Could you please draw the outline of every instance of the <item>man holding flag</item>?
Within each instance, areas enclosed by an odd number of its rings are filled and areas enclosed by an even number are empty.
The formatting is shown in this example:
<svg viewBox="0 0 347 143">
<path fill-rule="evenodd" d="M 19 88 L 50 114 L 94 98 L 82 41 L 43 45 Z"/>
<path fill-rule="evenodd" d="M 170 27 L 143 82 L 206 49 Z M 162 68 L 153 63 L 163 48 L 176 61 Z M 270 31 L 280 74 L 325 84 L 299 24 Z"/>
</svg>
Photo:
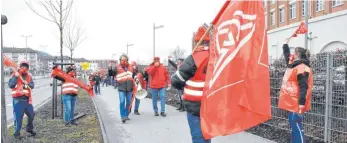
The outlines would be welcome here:
<svg viewBox="0 0 347 143">
<path fill-rule="evenodd" d="M 183 64 L 179 66 L 177 71 L 172 77 L 172 85 L 179 90 L 183 90 L 183 105 L 187 112 L 187 118 L 190 129 L 193 143 L 208 143 L 212 140 L 205 140 L 202 134 L 200 122 L 200 113 L 201 99 L 203 95 L 203 89 L 205 81 L 206 71 L 208 61 L 209 57 L 209 50 L 210 36 L 205 36 L 201 45 L 197 48 L 193 54 L 189 56 L 184 60 Z M 206 24 L 199 28 L 194 38 L 194 45 L 196 45 L 208 28 Z"/>
</svg>

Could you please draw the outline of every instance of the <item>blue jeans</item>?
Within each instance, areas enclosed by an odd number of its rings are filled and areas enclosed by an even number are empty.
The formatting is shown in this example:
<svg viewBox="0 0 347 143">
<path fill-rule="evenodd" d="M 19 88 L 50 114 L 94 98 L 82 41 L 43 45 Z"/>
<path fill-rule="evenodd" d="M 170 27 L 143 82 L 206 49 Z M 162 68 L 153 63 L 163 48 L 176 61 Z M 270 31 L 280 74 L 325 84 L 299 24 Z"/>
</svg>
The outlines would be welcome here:
<svg viewBox="0 0 347 143">
<path fill-rule="evenodd" d="M 294 143 L 304 143 L 305 141 L 304 131 L 302 123 L 303 117 L 301 114 L 290 112 L 288 115 L 289 122 L 292 130 L 291 142 Z"/>
<path fill-rule="evenodd" d="M 160 95 L 161 107 L 161 112 L 165 112 L 165 108 L 166 96 L 165 88 L 161 88 L 157 89 L 153 88 L 151 89 L 152 95 L 152 101 L 154 112 L 156 113 L 158 112 L 157 101 L 158 94 Z"/>
<path fill-rule="evenodd" d="M 135 111 L 138 111 L 140 103 L 140 100 L 136 98 L 135 99 Z"/>
<path fill-rule="evenodd" d="M 34 120 L 34 110 L 32 105 L 30 104 L 29 104 L 28 100 L 19 99 L 13 98 L 13 103 L 14 127 L 14 136 L 19 136 L 20 134 L 20 130 L 21 130 L 24 113 L 27 115 L 28 119 L 27 125 L 26 127 L 26 131 L 32 131 L 34 128 L 33 122 Z"/>
<path fill-rule="evenodd" d="M 119 95 L 120 107 L 120 114 L 122 119 L 126 118 L 127 117 L 128 117 L 129 112 L 128 108 L 129 109 L 130 104 L 132 96 L 132 92 L 119 91 Z"/>
<path fill-rule="evenodd" d="M 95 94 L 100 94 L 100 83 L 98 84 L 95 83 L 94 87 L 95 91 Z"/>
<path fill-rule="evenodd" d="M 200 117 L 187 112 L 187 118 L 190 129 L 192 139 L 192 143 L 211 143 L 211 139 L 207 140 L 205 140 L 202 134 L 200 119 Z"/>
<path fill-rule="evenodd" d="M 76 102 L 76 96 L 71 95 L 67 94 L 63 95 L 64 112 L 64 122 L 67 123 L 72 122 L 74 119 L 74 113 Z"/>
</svg>

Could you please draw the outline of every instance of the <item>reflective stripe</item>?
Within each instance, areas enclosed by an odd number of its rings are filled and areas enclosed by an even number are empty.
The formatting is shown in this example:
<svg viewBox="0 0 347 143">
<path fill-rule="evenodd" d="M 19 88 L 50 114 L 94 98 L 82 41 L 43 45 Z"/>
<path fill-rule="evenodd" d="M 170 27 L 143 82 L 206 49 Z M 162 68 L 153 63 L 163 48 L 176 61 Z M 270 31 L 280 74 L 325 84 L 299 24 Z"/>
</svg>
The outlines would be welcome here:
<svg viewBox="0 0 347 143">
<path fill-rule="evenodd" d="M 179 71 L 177 70 L 175 74 L 176 74 L 179 79 L 184 82 L 185 82 L 184 78 L 180 75 Z"/>
<path fill-rule="evenodd" d="M 74 88 L 70 87 L 72 88 L 63 88 L 62 92 L 63 90 L 63 92 L 66 91 L 76 91 L 77 93 L 78 89 Z"/>
<path fill-rule="evenodd" d="M 18 94 L 18 93 L 22 94 L 22 91 L 24 94 L 28 94 L 30 92 L 28 90 L 24 90 L 20 91 L 16 90 L 17 91 L 12 91 L 11 94 Z"/>
<path fill-rule="evenodd" d="M 196 96 L 202 96 L 203 95 L 203 91 L 196 90 L 192 90 L 185 88 L 184 89 L 184 93 L 189 95 Z"/>
<path fill-rule="evenodd" d="M 65 83 L 62 85 L 63 87 L 72 86 L 77 88 L 79 86 L 73 83 Z"/>
<path fill-rule="evenodd" d="M 116 77 L 119 77 L 127 75 L 127 73 L 125 72 L 123 73 L 117 74 Z"/>
<path fill-rule="evenodd" d="M 129 78 L 133 78 L 132 77 L 131 75 L 127 75 L 129 76 L 125 76 L 120 78 L 115 79 L 118 81 L 125 80 Z"/>
<path fill-rule="evenodd" d="M 185 83 L 188 85 L 193 87 L 202 88 L 204 87 L 205 82 L 197 82 L 190 80 L 189 80 Z"/>
</svg>

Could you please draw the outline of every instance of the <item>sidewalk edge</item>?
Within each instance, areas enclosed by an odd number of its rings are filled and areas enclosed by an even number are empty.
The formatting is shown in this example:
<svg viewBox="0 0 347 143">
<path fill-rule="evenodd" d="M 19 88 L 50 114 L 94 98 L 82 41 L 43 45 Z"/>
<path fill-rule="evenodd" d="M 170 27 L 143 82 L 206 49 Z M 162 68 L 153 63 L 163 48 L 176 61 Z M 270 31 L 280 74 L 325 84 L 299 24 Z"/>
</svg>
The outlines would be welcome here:
<svg viewBox="0 0 347 143">
<path fill-rule="evenodd" d="M 108 143 L 108 140 L 105 127 L 101 117 L 100 114 L 99 110 L 94 100 L 95 96 L 94 98 L 92 98 L 93 103 L 96 111 L 97 113 L 98 118 L 101 131 L 102 131 L 103 141 L 104 143 Z"/>
</svg>

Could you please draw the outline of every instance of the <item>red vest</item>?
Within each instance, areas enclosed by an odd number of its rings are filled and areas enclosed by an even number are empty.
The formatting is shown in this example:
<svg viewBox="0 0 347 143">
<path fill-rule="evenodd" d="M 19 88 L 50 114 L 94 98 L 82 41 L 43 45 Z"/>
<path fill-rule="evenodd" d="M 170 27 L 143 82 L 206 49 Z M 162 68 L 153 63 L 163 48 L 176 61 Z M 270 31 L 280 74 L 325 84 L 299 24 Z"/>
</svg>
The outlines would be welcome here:
<svg viewBox="0 0 347 143">
<path fill-rule="evenodd" d="M 194 101 L 200 101 L 203 95 L 203 90 L 205 82 L 206 73 L 209 56 L 209 52 L 208 49 L 205 49 L 200 51 L 196 51 L 192 54 L 196 67 L 197 67 L 197 71 L 195 73 L 193 77 L 192 77 L 187 81 L 185 86 L 184 89 L 183 99 L 185 100 Z"/>
<path fill-rule="evenodd" d="M 132 66 L 129 65 L 127 69 L 127 71 L 125 71 L 123 67 L 120 65 L 117 66 L 117 70 L 116 81 L 119 82 L 123 82 L 129 80 L 133 80 L 132 76 L 133 72 L 133 70 Z"/>
<path fill-rule="evenodd" d="M 77 95 L 78 93 L 78 85 L 75 84 L 71 82 L 66 82 L 62 84 L 62 94 L 72 94 Z"/>
<path fill-rule="evenodd" d="M 23 95 L 28 97 L 29 99 L 29 104 L 32 104 L 31 90 L 28 88 L 23 88 L 24 85 L 21 79 L 18 77 L 17 83 L 15 87 L 16 88 L 13 88 L 11 93 L 14 98 L 16 97 L 23 96 Z M 28 73 L 26 76 L 26 82 L 30 83 L 29 82 L 31 81 L 31 77 Z M 11 76 L 11 79 L 14 75 L 14 72 Z"/>
<path fill-rule="evenodd" d="M 313 85 L 313 78 L 312 69 L 304 64 L 301 64 L 291 69 L 289 68 L 287 69 L 283 78 L 280 93 L 278 107 L 287 111 L 299 113 L 299 103 L 300 89 L 297 78 L 297 75 L 301 73 L 308 72 L 309 72 L 308 84 L 308 88 L 306 96 L 306 102 L 304 106 L 305 106 L 302 112 L 302 113 L 311 109 L 311 97 Z"/>
</svg>

